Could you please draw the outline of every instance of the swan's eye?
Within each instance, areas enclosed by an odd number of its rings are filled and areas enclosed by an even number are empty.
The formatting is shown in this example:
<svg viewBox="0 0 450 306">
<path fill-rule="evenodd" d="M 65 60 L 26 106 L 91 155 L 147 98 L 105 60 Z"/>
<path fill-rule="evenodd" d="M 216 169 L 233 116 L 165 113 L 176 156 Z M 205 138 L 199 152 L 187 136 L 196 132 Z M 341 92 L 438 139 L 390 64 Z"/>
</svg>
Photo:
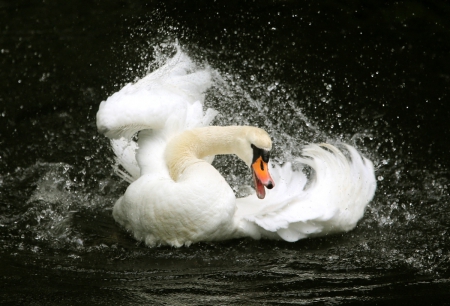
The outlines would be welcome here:
<svg viewBox="0 0 450 306">
<path fill-rule="evenodd" d="M 270 158 L 270 152 L 266 150 L 261 149 L 252 144 L 251 143 L 251 147 L 253 150 L 253 158 L 252 163 L 254 163 L 260 156 L 262 159 L 263 162 L 268 163 Z M 261 167 L 263 167 L 262 164 Z M 262 170 L 264 170 L 263 168 Z"/>
<path fill-rule="evenodd" d="M 266 150 L 262 150 L 261 156 L 264 162 L 268 163 L 270 158 L 270 152 Z"/>
</svg>

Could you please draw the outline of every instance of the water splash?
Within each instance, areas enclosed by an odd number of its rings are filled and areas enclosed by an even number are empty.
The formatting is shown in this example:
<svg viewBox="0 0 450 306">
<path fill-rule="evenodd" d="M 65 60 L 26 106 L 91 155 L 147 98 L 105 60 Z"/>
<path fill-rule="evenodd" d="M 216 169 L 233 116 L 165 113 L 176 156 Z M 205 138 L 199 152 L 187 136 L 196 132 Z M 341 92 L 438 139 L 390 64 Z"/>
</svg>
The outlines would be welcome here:
<svg viewBox="0 0 450 306">
<path fill-rule="evenodd" d="M 265 258 L 284 258 L 277 263 L 293 269 L 308 267 L 343 273 L 349 278 L 349 271 L 396 271 L 407 269 L 423 274 L 444 274 L 450 263 L 450 256 L 447 220 L 450 216 L 449 208 L 441 204 L 450 202 L 449 181 L 445 174 L 446 168 L 422 169 L 420 165 L 413 164 L 407 155 L 399 153 L 401 146 L 394 141 L 393 133 L 380 117 L 375 119 L 380 123 L 371 128 L 354 128 L 351 133 L 346 134 L 323 127 L 321 122 L 306 115 L 303 108 L 314 107 L 314 99 L 298 99 L 290 86 L 269 76 L 247 75 L 229 65 L 208 61 L 209 51 L 189 46 L 182 46 L 194 50 L 194 58 L 203 58 L 199 65 L 210 65 L 215 85 L 207 92 L 206 105 L 220 111 L 214 125 L 246 124 L 262 127 L 270 133 L 274 141 L 273 159 L 280 163 L 291 161 L 300 154 L 303 143 L 326 141 L 334 142 L 347 141 L 355 145 L 376 163 L 379 188 L 374 201 L 370 204 L 362 221 L 352 233 L 309 240 L 293 246 L 274 242 L 264 242 L 257 246 L 248 241 L 234 241 L 225 247 L 219 243 L 212 246 L 199 245 L 173 253 L 170 249 L 148 250 L 139 245 L 115 224 L 111 216 L 111 208 L 125 187 L 111 176 L 112 152 L 105 150 L 105 141 L 87 133 L 80 135 L 85 147 L 97 147 L 96 151 L 82 155 L 84 164 L 77 165 L 42 163 L 0 177 L 0 198 L 5 205 L 1 207 L 5 213 L 0 215 L 0 238 L 3 250 L 10 254 L 25 252 L 49 254 L 50 250 L 67 251 L 66 260 L 94 260 L 98 253 L 115 262 L 122 260 L 145 261 L 145 257 L 184 260 L 191 258 L 202 261 L 211 260 L 210 248 L 217 249 L 214 258 L 218 262 L 225 258 L 224 249 L 231 248 L 234 256 L 244 262 L 251 262 L 254 254 L 241 253 L 240 249 L 255 248 L 261 253 L 267 252 L 267 246 L 275 250 Z M 235 157 L 221 156 L 216 158 L 214 165 L 221 171 L 238 196 L 247 195 L 251 177 L 244 164 Z M 173 45 L 165 43 L 154 48 L 151 54 L 140 65 L 142 74 L 164 62 L 174 52 Z M 324 86 L 320 95 L 327 98 L 317 103 L 331 103 L 333 87 Z M 86 172 L 89 164 L 99 179 L 92 180 Z M 270 71 L 274 69 L 268 61 L 263 69 Z M 110 163 L 99 155 L 110 155 Z M 247 60 L 247 65 L 257 65 L 251 60 Z M 58 137 L 53 140 L 58 145 Z M 336 114 L 326 113 L 330 117 Z"/>
</svg>

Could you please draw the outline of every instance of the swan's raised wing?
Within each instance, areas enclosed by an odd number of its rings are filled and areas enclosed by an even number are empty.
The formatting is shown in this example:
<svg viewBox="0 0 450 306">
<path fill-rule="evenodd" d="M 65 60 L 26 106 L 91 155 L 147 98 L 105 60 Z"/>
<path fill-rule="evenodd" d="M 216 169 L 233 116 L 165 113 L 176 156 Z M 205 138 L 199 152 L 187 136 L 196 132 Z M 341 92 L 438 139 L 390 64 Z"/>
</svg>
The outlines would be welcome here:
<svg viewBox="0 0 450 306">
<path fill-rule="evenodd" d="M 126 85 L 119 91 L 101 103 L 97 115 L 97 129 L 111 139 L 112 147 L 116 156 L 117 164 L 114 171 L 126 181 L 131 182 L 137 179 L 140 175 L 152 173 L 158 176 L 166 175 L 163 154 L 168 139 L 178 133 L 191 128 L 209 125 L 217 113 L 215 110 L 209 109 L 203 113 L 204 92 L 211 86 L 211 78 L 209 69 L 198 70 L 193 61 L 178 48 L 177 54 L 164 65 L 135 83 Z M 131 137 L 141 130 L 138 143 L 134 142 Z M 211 157 L 208 161 L 212 161 Z"/>
<path fill-rule="evenodd" d="M 241 231 L 255 238 L 262 237 L 283 239 L 287 241 L 295 241 L 310 236 L 325 235 L 329 233 L 352 230 L 362 217 L 366 206 L 373 197 L 376 187 L 376 182 L 372 163 L 357 152 L 352 146 L 342 145 L 344 150 L 348 152 L 348 158 L 340 150 L 329 144 L 314 145 L 310 144 L 304 148 L 303 153 L 304 157 L 296 161 L 309 166 L 313 169 L 309 181 L 302 171 L 293 172 L 290 163 L 281 166 L 275 165 L 271 172 L 276 185 L 273 190 L 269 190 L 264 200 L 259 200 L 254 194 L 245 198 L 237 199 L 237 213 Z"/>
<path fill-rule="evenodd" d="M 146 129 L 163 129 L 170 117 L 186 118 L 189 106 L 198 101 L 202 104 L 204 99 L 204 93 L 211 85 L 210 73 L 207 69 L 195 71 L 195 64 L 182 52 L 178 50 L 177 54 L 163 66 L 143 78 L 134 84 L 128 84 L 119 91 L 101 103 L 97 115 L 97 127 L 100 132 L 112 139 L 123 137 L 129 139 L 138 131 Z"/>
</svg>

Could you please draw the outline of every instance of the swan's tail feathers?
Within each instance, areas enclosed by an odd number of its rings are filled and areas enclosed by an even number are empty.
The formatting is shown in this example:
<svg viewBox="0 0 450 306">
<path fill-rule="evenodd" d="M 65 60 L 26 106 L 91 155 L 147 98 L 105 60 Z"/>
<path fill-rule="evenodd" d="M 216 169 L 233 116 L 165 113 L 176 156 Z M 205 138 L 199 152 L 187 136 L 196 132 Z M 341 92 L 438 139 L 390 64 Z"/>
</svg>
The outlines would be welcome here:
<svg viewBox="0 0 450 306">
<path fill-rule="evenodd" d="M 129 141 L 123 138 L 118 139 L 111 139 L 111 145 L 113 150 L 116 157 L 115 158 L 116 162 L 114 166 L 114 172 L 126 182 L 131 183 L 140 177 L 140 169 L 137 163 L 136 158 L 137 143 L 133 141 Z"/>
<path fill-rule="evenodd" d="M 97 127 L 100 132 L 112 139 L 118 139 L 122 137 L 129 139 L 137 132 L 144 129 L 164 129 L 169 116 L 184 117 L 189 106 L 197 102 L 203 104 L 205 91 L 211 86 L 211 79 L 209 68 L 199 69 L 186 54 L 179 50 L 177 54 L 164 65 L 155 71 L 149 74 L 134 84 L 128 84 L 119 91 L 101 103 L 97 116 Z"/>
<path fill-rule="evenodd" d="M 289 241 L 294 241 L 311 236 L 316 236 L 351 230 L 362 217 L 366 206 L 373 198 L 376 187 L 376 181 L 372 162 L 360 155 L 353 147 L 343 144 L 341 150 L 330 144 L 309 144 L 303 150 L 303 157 L 295 160 L 303 165 L 303 171 L 293 171 L 290 162 L 282 166 L 275 165 L 271 171 L 272 176 L 276 183 L 276 187 L 268 191 L 265 199 L 261 201 L 253 195 L 237 200 L 238 209 L 237 213 L 240 219 L 240 227 L 243 232 L 254 237 L 264 237 Z M 309 177 L 304 173 L 310 171 Z"/>
</svg>

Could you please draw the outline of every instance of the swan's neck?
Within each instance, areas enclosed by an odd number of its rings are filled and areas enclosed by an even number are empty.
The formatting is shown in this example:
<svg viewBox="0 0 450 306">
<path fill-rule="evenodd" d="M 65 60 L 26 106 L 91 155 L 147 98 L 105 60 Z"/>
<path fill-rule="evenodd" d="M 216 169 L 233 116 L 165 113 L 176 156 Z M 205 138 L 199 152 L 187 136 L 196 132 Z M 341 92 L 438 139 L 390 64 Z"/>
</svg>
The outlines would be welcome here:
<svg viewBox="0 0 450 306">
<path fill-rule="evenodd" d="M 213 126 L 208 127 L 198 128 L 186 131 L 176 136 L 170 140 L 166 148 L 165 157 L 171 178 L 176 181 L 186 168 L 195 163 L 202 162 L 204 157 L 222 154 L 235 154 L 245 161 L 247 158 L 246 153 L 242 148 L 244 144 L 246 132 L 249 127 L 239 126 L 229 126 L 227 127 Z"/>
</svg>

